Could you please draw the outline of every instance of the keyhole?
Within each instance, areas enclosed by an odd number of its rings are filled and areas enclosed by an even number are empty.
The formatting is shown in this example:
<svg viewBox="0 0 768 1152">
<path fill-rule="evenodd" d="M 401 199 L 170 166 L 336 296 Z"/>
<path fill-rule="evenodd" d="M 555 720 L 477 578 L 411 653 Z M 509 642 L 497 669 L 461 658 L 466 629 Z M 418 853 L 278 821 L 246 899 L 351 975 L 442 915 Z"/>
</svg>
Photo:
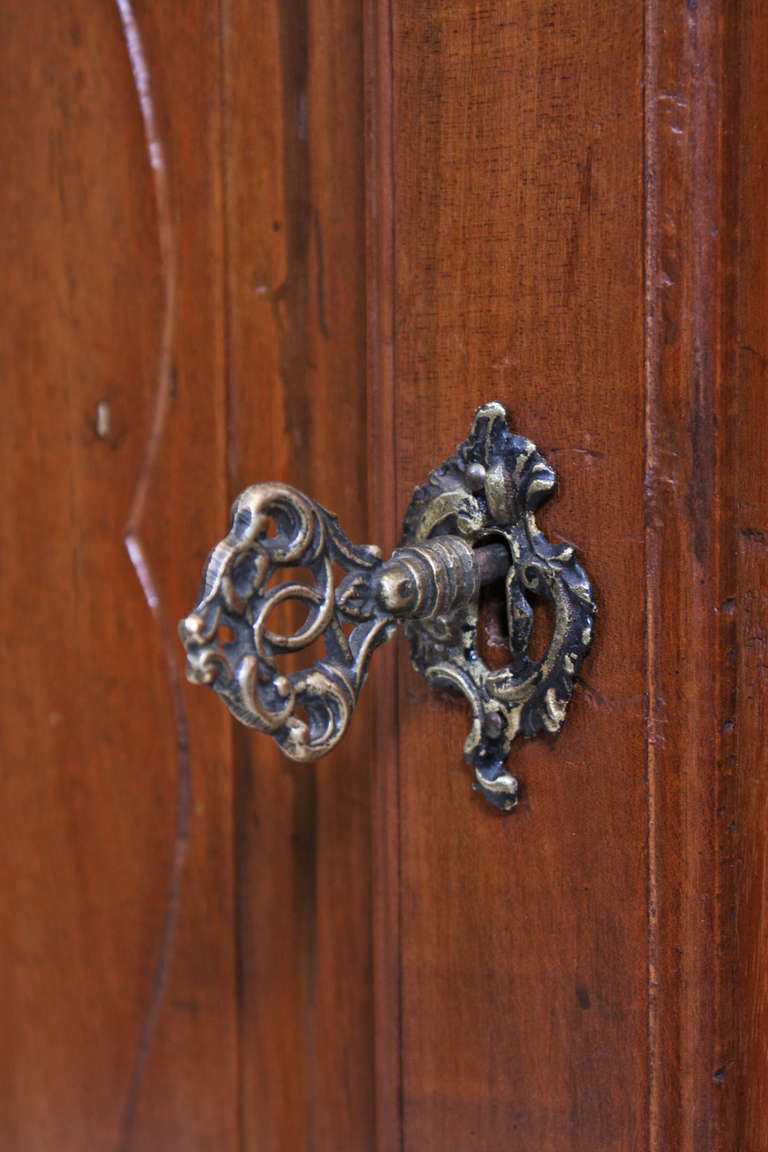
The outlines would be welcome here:
<svg viewBox="0 0 768 1152">
<path fill-rule="evenodd" d="M 512 662 L 512 654 L 510 649 L 505 584 L 500 579 L 482 587 L 480 593 L 477 637 L 479 654 L 489 669 L 493 671 L 506 667 Z M 539 661 L 545 654 L 550 644 L 553 631 L 554 615 L 551 600 L 526 591 L 526 598 L 533 612 L 533 625 L 526 655 L 533 662 Z"/>
</svg>

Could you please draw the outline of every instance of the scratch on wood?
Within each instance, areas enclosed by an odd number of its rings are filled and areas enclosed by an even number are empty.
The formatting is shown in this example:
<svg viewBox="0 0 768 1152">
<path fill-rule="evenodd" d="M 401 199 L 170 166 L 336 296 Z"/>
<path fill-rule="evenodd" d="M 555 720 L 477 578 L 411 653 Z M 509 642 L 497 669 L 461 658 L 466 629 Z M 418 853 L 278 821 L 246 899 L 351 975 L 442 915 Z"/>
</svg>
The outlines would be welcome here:
<svg viewBox="0 0 768 1152">
<path fill-rule="evenodd" d="M 98 439 L 108 439 L 111 431 L 111 412 L 109 402 L 105 400 L 98 403 L 97 408 L 95 429 Z"/>
<path fill-rule="evenodd" d="M 313 214 L 317 265 L 316 282 L 318 317 L 318 322 L 321 333 L 325 339 L 329 339 L 329 332 L 326 320 L 325 308 L 324 265 L 324 253 L 322 231 L 319 214 L 315 208 Z"/>
<path fill-rule="evenodd" d="M 654 480 L 658 465 L 658 441 L 655 424 L 658 405 L 658 373 L 659 341 L 656 286 L 659 274 L 660 258 L 658 239 L 658 178 L 659 156 L 657 112 L 655 106 L 658 96 L 659 14 L 656 0 L 650 0 L 644 10 L 644 105 L 643 150 L 644 184 L 643 213 L 644 339 L 643 362 L 644 394 L 644 467 L 643 502 L 644 506 L 646 631 L 646 727 L 651 734 L 659 730 L 660 711 L 655 672 L 656 656 L 655 637 L 659 616 L 658 591 L 653 577 L 659 562 L 659 542 L 656 527 L 658 512 Z M 650 738 L 646 743 L 647 906 L 647 1051 L 648 1055 L 647 1114 L 649 1152 L 654 1152 L 660 1146 L 661 1044 L 659 982 L 660 929 L 657 912 L 659 897 L 659 854 L 657 785 L 659 769 L 656 754 L 656 741 Z"/>
</svg>

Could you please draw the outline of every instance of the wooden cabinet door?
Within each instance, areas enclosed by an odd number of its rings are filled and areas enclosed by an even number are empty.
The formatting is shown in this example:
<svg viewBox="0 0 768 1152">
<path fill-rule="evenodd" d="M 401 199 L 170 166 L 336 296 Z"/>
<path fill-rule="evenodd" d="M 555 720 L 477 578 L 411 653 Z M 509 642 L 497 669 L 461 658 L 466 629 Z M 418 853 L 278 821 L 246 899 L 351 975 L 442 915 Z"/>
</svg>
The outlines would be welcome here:
<svg viewBox="0 0 768 1152">
<path fill-rule="evenodd" d="M 756 3 L 527 0 L 220 0 L 73 0 L 67 5 L 11 0 L 2 9 L 2 383 L 0 852 L 0 1145 L 9 1152 L 176 1149 L 224 1152 L 768 1152 L 766 844 L 766 362 L 767 27 Z M 549 538 L 574 544 L 594 580 L 599 624 L 562 733 L 513 746 L 521 803 L 502 815 L 475 793 L 462 754 L 466 704 L 417 677 L 401 637 L 380 650 L 347 738 L 315 767 L 287 763 L 268 739 L 234 724 L 215 695 L 186 684 L 174 623 L 191 608 L 206 552 L 225 530 L 229 501 L 248 482 L 283 479 L 336 511 L 351 539 L 394 547 L 413 488 L 464 439 L 476 406 L 498 399 L 556 469 L 560 488 L 540 519 Z M 490 617 L 482 641 L 500 656 Z"/>
</svg>

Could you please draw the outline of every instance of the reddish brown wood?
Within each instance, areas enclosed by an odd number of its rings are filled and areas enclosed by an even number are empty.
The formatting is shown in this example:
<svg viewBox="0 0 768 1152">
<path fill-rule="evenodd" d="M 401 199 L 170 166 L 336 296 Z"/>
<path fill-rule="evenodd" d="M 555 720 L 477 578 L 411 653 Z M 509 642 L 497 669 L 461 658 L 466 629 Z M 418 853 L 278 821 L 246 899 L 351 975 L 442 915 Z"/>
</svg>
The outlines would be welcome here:
<svg viewBox="0 0 768 1152">
<path fill-rule="evenodd" d="M 361 10 L 349 0 L 255 4 L 232 0 L 225 5 L 226 149 L 230 413 L 230 475 L 232 492 L 256 480 L 281 479 L 296 485 L 333 510 L 354 541 L 369 538 L 366 513 L 365 294 L 364 172 Z M 369 694 L 357 710 L 351 730 L 335 753 L 317 765 L 290 765 L 264 737 L 242 731 L 236 737 L 236 822 L 239 902 L 238 931 L 241 1004 L 242 1128 L 245 1146 L 263 1149 L 369 1149 L 373 1143 L 373 1014 L 370 924 L 371 895 L 369 763 L 372 739 Z"/>
<path fill-rule="evenodd" d="M 215 24 L 199 4 L 188 7 L 183 41 L 168 12 L 137 5 L 172 203 L 167 224 L 176 260 L 177 306 L 170 311 L 174 356 L 173 382 L 159 359 L 166 314 L 167 269 L 158 242 L 160 220 L 136 90 L 117 6 L 74 3 L 56 10 L 34 3 L 4 7 L 2 17 L 3 86 L 2 149 L 13 178 L 3 182 L 2 496 L 3 722 L 0 731 L 2 774 L 2 1052 L 0 1142 L 5 1149 L 234 1148 L 237 1143 L 235 990 L 229 727 L 214 701 L 196 699 L 187 714 L 193 792 L 186 835 L 176 836 L 177 777 L 185 772 L 184 732 L 173 716 L 179 703 L 163 632 L 187 609 L 206 547 L 224 515 L 224 380 L 221 364 L 218 77 Z M 154 621 L 122 537 L 142 480 L 148 484 L 132 527 L 152 570 L 160 604 Z M 155 464 L 146 469 L 146 454 L 156 396 L 174 384 Z M 174 851 L 184 868 L 169 904 L 170 869 Z M 109 404 L 110 430 L 97 435 L 97 406 Z"/>
<path fill-rule="evenodd" d="M 475 404 L 495 397 L 508 403 L 516 426 L 539 443 L 561 473 L 561 496 L 545 520 L 584 551 L 602 603 L 599 636 L 562 737 L 514 750 L 525 793 L 519 811 L 501 818 L 472 796 L 460 749 L 468 719 L 459 703 L 430 693 L 401 660 L 399 697 L 401 854 L 389 878 L 401 897 L 403 1137 L 404 1148 L 642 1147 L 646 1140 L 646 1027 L 645 809 L 642 663 L 625 657 L 643 646 L 642 469 L 641 101 L 642 12 L 639 6 L 473 8 L 459 3 L 429 8 L 393 5 L 396 475 L 399 507 L 405 508 L 411 487 L 464 436 Z"/>
<path fill-rule="evenodd" d="M 388 553 L 399 540 L 401 510 L 397 507 L 396 464 L 394 305 L 394 189 L 392 119 L 393 92 L 391 18 L 390 3 L 365 3 L 366 196 L 368 340 L 368 451 L 369 519 L 377 527 L 382 548 Z M 402 1099 L 400 939 L 401 891 L 396 879 L 400 849 L 400 778 L 398 712 L 398 655 L 396 643 L 379 650 L 371 677 L 374 701 L 375 754 L 372 758 L 372 826 L 374 899 L 372 910 L 375 1010 L 376 1149 L 399 1149 L 402 1142 Z"/>
<path fill-rule="evenodd" d="M 764 619 L 764 264 L 762 243 L 765 45 L 752 8 L 678 7 L 650 0 L 641 9 L 550 7 L 391 6 L 393 103 L 379 99 L 389 46 L 386 18 L 377 13 L 380 49 L 370 64 L 379 137 L 392 140 L 393 321 L 378 337 L 385 363 L 388 339 L 395 342 L 389 397 L 373 396 L 395 421 L 395 473 L 382 470 L 404 506 L 411 487 L 463 432 L 474 403 L 493 396 L 504 400 L 561 471 L 561 498 L 548 515 L 561 534 L 583 546 L 601 598 L 600 635 L 565 731 L 556 743 L 518 750 L 519 772 L 529 780 L 521 809 L 507 824 L 463 800 L 456 705 L 435 702 L 402 661 L 397 705 L 382 703 L 399 729 L 399 752 L 382 756 L 381 774 L 399 764 L 397 799 L 383 793 L 386 907 L 398 908 L 399 941 L 380 937 L 377 958 L 390 983 L 390 1032 L 379 1041 L 379 1067 L 401 1078 L 401 1113 L 389 1105 L 381 1147 L 759 1148 L 765 1144 L 764 797 L 761 789 Z M 379 247 L 372 265 L 378 298 L 387 297 Z M 385 517 L 391 504 L 386 485 L 377 497 Z M 376 208 L 388 209 L 385 184 Z"/>
<path fill-rule="evenodd" d="M 716 440 L 721 402 L 718 356 L 720 331 L 719 142 L 721 107 L 720 34 L 717 5 L 704 3 L 688 14 L 673 5 L 647 4 L 645 115 L 646 439 L 645 507 L 648 711 L 647 767 L 649 847 L 649 1147 L 695 1149 L 713 1146 L 718 1049 L 715 990 L 717 969 L 715 892 L 719 677 L 728 675 L 721 661 L 716 618 L 720 587 L 720 472 L 717 465 L 726 446 Z"/>
<path fill-rule="evenodd" d="M 768 1152 L 767 777 L 763 716 L 768 708 L 766 314 L 768 35 L 755 0 L 468 4 L 316 0 L 44 5 L 2 8 L 0 146 L 9 175 L 0 192 L 2 430 L 0 738 L 0 1146 L 10 1151 L 168 1148 L 410 1152 L 614 1150 Z M 316 767 L 289 766 L 265 738 L 234 727 L 215 696 L 183 685 L 174 621 L 189 609 L 207 550 L 225 529 L 228 499 L 252 480 L 286 479 L 335 510 L 352 537 L 393 547 L 411 491 L 466 433 L 475 405 L 496 397 L 557 468 L 561 486 L 541 524 L 580 549 L 600 599 L 599 629 L 562 734 L 512 750 L 523 793 L 518 811 L 502 817 L 476 796 L 460 750 L 469 719 L 462 701 L 431 692 L 412 670 L 401 640 L 380 652 L 347 741 Z"/>
<path fill-rule="evenodd" d="M 293 6 L 186 6 L 182 23 L 173 9 L 137 1 L 94 15 L 75 6 L 64 19 L 48 20 L 40 6 L 3 17 L 8 97 L 1 128 L 16 178 L 5 186 L 6 379 L 4 427 L 9 438 L 3 523 L 4 603 L 8 609 L 4 704 L 13 720 L 3 733 L 7 956 L 4 982 L 10 997 L 2 1132 L 4 1147 L 228 1147 L 239 1139 L 262 1147 L 370 1147 L 373 1115 L 368 756 L 370 725 L 364 704 L 345 749 L 319 771 L 294 772 L 239 732 L 232 779 L 231 725 L 216 700 L 167 679 L 182 664 L 172 625 L 191 603 L 205 553 L 225 526 L 227 484 L 284 476 L 338 509 L 353 537 L 365 540 L 364 268 L 362 42 L 360 11 L 351 3 Z M 122 540 L 128 518 L 138 566 L 149 565 L 148 596 L 161 598 L 154 623 Z M 18 630 L 18 611 L 33 620 L 31 571 L 44 572 L 57 594 L 35 594 L 35 625 Z M 103 443 L 94 432 L 99 401 L 108 402 L 112 428 Z M 153 182 L 136 83 L 144 96 L 157 178 Z M 189 697 L 186 733 L 173 711 Z M 176 829 L 177 775 L 181 782 L 181 821 Z M 53 656 L 65 666 L 49 679 Z"/>
<path fill-rule="evenodd" d="M 715 1077 L 721 1097 L 720 1134 L 722 1147 L 768 1149 L 768 1046 L 768 922 L 766 918 L 766 869 L 768 862 L 768 783 L 765 726 L 768 704 L 766 644 L 768 636 L 768 521 L 766 496 L 768 476 L 768 422 L 766 416 L 768 269 L 765 246 L 765 206 L 768 193 L 768 144 L 765 129 L 768 100 L 768 31 L 760 4 L 746 3 L 727 7 L 725 69 L 727 98 L 724 140 L 723 215 L 727 275 L 724 286 L 723 422 L 728 450 L 722 469 L 724 578 L 719 608 L 724 631 L 722 664 L 731 671 L 720 712 L 722 781 L 719 816 L 720 954 L 732 962 L 723 974 L 721 1044 Z"/>
</svg>

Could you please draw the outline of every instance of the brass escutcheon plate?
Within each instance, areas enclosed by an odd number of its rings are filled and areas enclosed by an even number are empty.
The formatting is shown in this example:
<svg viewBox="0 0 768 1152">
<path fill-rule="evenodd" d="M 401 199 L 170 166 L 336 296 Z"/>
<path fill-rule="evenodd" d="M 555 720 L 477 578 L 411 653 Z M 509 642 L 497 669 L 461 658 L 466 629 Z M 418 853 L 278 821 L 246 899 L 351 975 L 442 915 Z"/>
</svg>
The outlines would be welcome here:
<svg viewBox="0 0 768 1152">
<path fill-rule="evenodd" d="M 477 410 L 469 436 L 416 492 L 404 520 L 402 542 L 413 546 L 443 534 L 456 535 L 475 548 L 503 540 L 510 556 L 505 582 L 510 665 L 491 671 L 478 652 L 478 600 L 468 605 L 465 617 L 447 628 L 444 620 L 409 620 L 404 623 L 415 668 L 434 686 L 454 687 L 465 695 L 473 711 L 472 725 L 463 752 L 476 773 L 476 786 L 494 806 L 507 810 L 517 802 L 518 781 L 503 768 L 516 736 L 532 737 L 539 731 L 555 732 L 563 725 L 576 674 L 591 644 L 596 608 L 590 583 L 569 545 L 551 545 L 536 526 L 535 511 L 553 493 L 555 474 L 531 441 L 509 431 L 506 411 L 500 403 L 490 403 Z M 541 659 L 530 659 L 528 651 L 535 616 L 529 599 L 536 595 L 552 602 L 554 621 L 550 643 Z"/>
</svg>

